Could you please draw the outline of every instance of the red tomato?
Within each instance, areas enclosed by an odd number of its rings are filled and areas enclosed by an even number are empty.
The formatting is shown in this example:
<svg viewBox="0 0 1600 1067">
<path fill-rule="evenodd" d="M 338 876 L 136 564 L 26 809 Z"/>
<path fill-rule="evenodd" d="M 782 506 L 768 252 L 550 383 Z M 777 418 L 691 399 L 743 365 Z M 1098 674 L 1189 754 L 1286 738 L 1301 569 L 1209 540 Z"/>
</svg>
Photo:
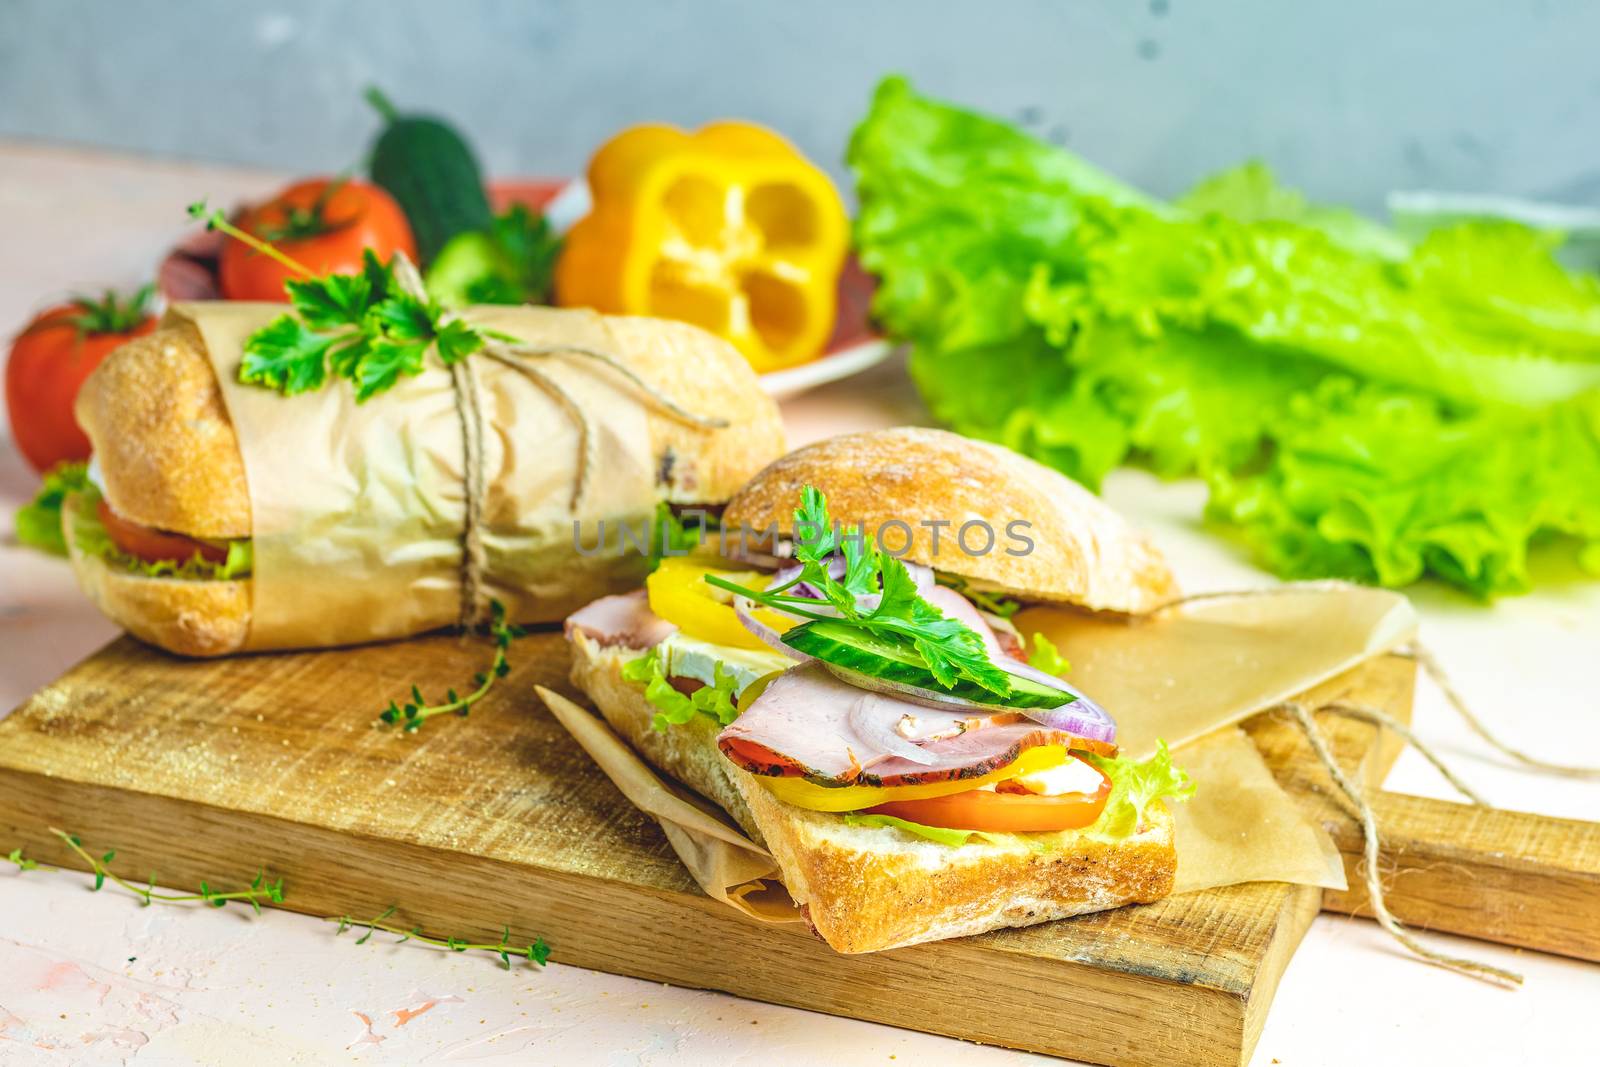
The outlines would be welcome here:
<svg viewBox="0 0 1600 1067">
<path fill-rule="evenodd" d="M 117 515 L 103 499 L 98 502 L 97 515 L 113 543 L 125 553 L 149 562 L 168 560 L 179 563 L 188 562 L 197 553 L 208 561 L 222 563 L 226 561 L 228 549 L 210 543 L 136 524 Z"/>
<path fill-rule="evenodd" d="M 39 316 L 14 339 L 5 373 L 5 393 L 13 437 L 26 461 L 41 474 L 62 461 L 88 459 L 91 444 L 74 420 L 73 405 L 80 385 L 108 354 L 133 337 L 152 331 L 156 322 L 144 312 L 146 293 L 124 304 L 108 293 L 105 302 L 83 300 L 50 309 Z"/>
<path fill-rule="evenodd" d="M 868 809 L 869 813 L 887 815 L 926 825 L 955 829 L 997 832 L 1039 832 L 1082 828 L 1095 823 L 1104 807 L 1110 791 L 1110 781 L 1102 777 L 1101 787 L 1093 793 L 1071 793 L 1049 796 L 1024 791 L 1001 791 L 1012 783 L 1003 783 L 993 791 L 979 789 L 923 799 L 886 803 Z"/>
<path fill-rule="evenodd" d="M 268 202 L 244 211 L 236 222 L 241 229 L 269 243 L 315 274 L 359 272 L 364 249 L 370 249 L 384 262 L 399 250 L 416 260 L 416 248 L 411 229 L 400 207 L 385 190 L 364 181 L 320 178 L 292 184 Z M 225 299 L 242 300 L 287 301 L 284 281 L 298 276 L 288 267 L 238 241 L 228 241 L 223 247 L 220 263 L 221 290 Z"/>
</svg>

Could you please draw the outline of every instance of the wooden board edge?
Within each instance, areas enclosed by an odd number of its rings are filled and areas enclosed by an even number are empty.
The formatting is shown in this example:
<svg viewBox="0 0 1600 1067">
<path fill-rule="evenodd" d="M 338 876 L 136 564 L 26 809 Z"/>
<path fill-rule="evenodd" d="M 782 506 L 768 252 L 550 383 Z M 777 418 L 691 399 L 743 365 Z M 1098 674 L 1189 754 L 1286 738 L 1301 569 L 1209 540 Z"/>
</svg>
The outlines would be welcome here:
<svg viewBox="0 0 1600 1067">
<path fill-rule="evenodd" d="M 1600 963 L 1600 823 L 1562 819 L 1394 793 L 1378 793 L 1371 799 L 1383 843 L 1380 858 L 1385 901 L 1392 912 L 1407 925 Z M 1360 825 L 1325 797 L 1316 812 L 1343 854 L 1350 889 L 1325 893 L 1324 910 L 1371 918 Z"/>
<path fill-rule="evenodd" d="M 1275 927 L 1270 952 L 1274 966 L 1248 992 L 1154 979 L 1147 975 L 1010 952 L 1004 994 L 1015 1006 L 1005 1018 L 948 1010 L 970 994 L 969 976 L 992 969 L 994 951 L 979 938 L 936 943 L 860 957 L 841 957 L 797 926 L 767 930 L 698 893 L 655 891 L 465 854 L 455 857 L 448 886 L 414 874 L 433 850 L 385 839 L 361 838 L 362 853 L 384 868 L 389 895 L 373 896 L 349 858 L 350 835 L 278 819 L 0 768 L 0 833 L 43 863 L 81 869 L 83 865 L 46 831 L 52 825 L 80 835 L 91 850 L 116 848 L 116 868 L 142 885 L 153 856 L 177 857 L 156 873 L 157 883 L 191 888 L 203 880 L 237 889 L 261 868 L 285 879 L 286 909 L 321 917 L 349 913 L 359 921 L 399 904 L 391 922 L 419 925 L 426 933 L 497 940 L 506 925 L 513 940 L 547 939 L 556 962 L 970 1040 L 1122 1067 L 1154 1067 L 1180 1061 L 1202 1067 L 1237 1067 L 1247 1061 L 1279 976 L 1311 920 L 1294 893 Z M 1157 1019 L 1137 1041 L 1103 1024 L 1109 1013 L 1126 1017 L 1143 1001 Z M 253 850 L 248 870 L 218 870 L 217 840 L 249 841 Z M 464 913 L 479 917 L 476 923 L 461 924 Z"/>
</svg>

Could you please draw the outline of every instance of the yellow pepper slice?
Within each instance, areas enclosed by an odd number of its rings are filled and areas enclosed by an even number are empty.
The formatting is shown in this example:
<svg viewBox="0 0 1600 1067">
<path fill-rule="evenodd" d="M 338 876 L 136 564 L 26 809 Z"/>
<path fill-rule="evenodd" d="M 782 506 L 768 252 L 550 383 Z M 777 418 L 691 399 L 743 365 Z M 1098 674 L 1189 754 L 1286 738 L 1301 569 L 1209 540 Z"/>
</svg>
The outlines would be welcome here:
<svg viewBox="0 0 1600 1067">
<path fill-rule="evenodd" d="M 760 373 L 804 362 L 820 354 L 836 322 L 836 286 L 849 244 L 849 223 L 842 203 L 829 178 L 779 135 L 759 125 L 724 120 L 692 133 L 657 123 L 629 128 L 604 145 L 592 159 L 587 173 L 594 209 L 567 234 L 555 274 L 556 301 L 563 306 L 590 306 L 602 312 L 659 316 L 691 322 L 732 341 Z"/>
<path fill-rule="evenodd" d="M 658 568 L 645 580 L 650 610 L 659 617 L 676 625 L 685 635 L 716 644 L 754 650 L 768 650 L 768 646 L 749 632 L 739 620 L 732 606 L 732 594 L 704 581 L 705 574 L 715 574 L 752 589 L 765 589 L 771 576 L 755 571 L 733 571 L 714 568 L 691 557 L 663 558 Z M 797 623 L 795 619 L 766 609 L 757 609 L 752 615 L 781 633 Z"/>
<path fill-rule="evenodd" d="M 1027 749 L 1011 764 L 981 777 L 914 785 L 888 787 L 868 786 L 825 787 L 798 777 L 755 776 L 757 780 L 780 800 L 805 809 L 828 812 L 844 812 L 860 810 L 891 802 L 923 799 L 963 792 L 1023 775 L 1035 773 L 1064 763 L 1069 757 L 1068 749 L 1057 744 Z"/>
</svg>

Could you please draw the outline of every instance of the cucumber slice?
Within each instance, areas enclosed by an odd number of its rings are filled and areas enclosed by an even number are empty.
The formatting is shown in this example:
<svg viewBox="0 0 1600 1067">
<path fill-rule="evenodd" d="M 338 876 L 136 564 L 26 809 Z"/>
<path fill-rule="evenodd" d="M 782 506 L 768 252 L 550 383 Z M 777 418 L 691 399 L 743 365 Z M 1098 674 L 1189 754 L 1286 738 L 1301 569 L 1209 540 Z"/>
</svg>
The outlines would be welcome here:
<svg viewBox="0 0 1600 1067">
<path fill-rule="evenodd" d="M 1072 694 L 1048 687 L 1032 679 L 1008 672 L 1012 690 L 1008 697 L 1002 698 L 970 681 L 959 679 L 953 687 L 943 686 L 913 648 L 889 641 L 837 620 L 817 620 L 793 627 L 783 635 L 783 641 L 799 651 L 823 661 L 884 680 L 950 695 L 977 704 L 1018 708 L 1057 708 L 1075 699 Z"/>
</svg>

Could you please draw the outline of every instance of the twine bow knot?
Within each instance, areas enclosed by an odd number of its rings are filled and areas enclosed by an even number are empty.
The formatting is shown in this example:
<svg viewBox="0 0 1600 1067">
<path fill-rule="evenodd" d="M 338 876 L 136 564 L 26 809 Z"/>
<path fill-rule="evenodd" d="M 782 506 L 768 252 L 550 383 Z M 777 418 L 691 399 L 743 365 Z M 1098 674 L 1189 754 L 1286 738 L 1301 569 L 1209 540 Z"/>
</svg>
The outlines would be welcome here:
<svg viewBox="0 0 1600 1067">
<path fill-rule="evenodd" d="M 726 428 L 728 419 L 691 412 L 644 378 L 614 353 L 578 344 L 532 345 L 488 330 L 478 330 L 484 345 L 475 353 L 518 373 L 544 392 L 570 417 L 578 432 L 577 469 L 568 508 L 576 514 L 589 485 L 596 436 L 589 413 L 558 380 L 536 364 L 560 356 L 575 356 L 609 368 L 660 409 L 683 422 L 706 429 Z M 481 529 L 485 483 L 484 460 L 484 421 L 470 358 L 448 364 L 462 434 L 466 504 L 463 515 L 459 626 L 469 630 L 481 620 L 481 593 L 484 558 Z M 425 303 L 430 299 L 416 266 L 401 252 L 392 262 L 396 284 L 410 296 Z M 440 325 L 467 318 L 461 312 L 446 311 Z"/>
</svg>

